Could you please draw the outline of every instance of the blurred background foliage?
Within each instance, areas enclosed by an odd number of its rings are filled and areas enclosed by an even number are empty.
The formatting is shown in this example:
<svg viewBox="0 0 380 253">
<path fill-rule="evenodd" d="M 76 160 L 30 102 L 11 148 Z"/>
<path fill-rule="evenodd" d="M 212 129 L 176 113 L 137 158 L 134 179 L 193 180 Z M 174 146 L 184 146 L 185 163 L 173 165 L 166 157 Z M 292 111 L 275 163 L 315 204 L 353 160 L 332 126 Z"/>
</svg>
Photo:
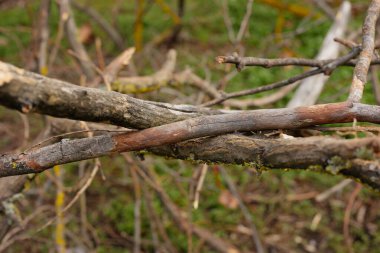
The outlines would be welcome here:
<svg viewBox="0 0 380 253">
<path fill-rule="evenodd" d="M 345 178 L 311 171 L 259 171 L 251 166 L 210 165 L 200 194 L 199 209 L 193 209 L 190 190 L 194 185 L 194 172 L 202 166 L 194 162 L 172 160 L 145 154 L 144 164 L 156 173 L 156 179 L 173 202 L 186 213 L 193 223 L 230 242 L 244 252 L 252 252 L 254 248 L 247 222 L 219 169 L 224 167 L 235 184 L 268 252 L 348 252 L 343 230 L 344 218 L 352 193 L 358 186 L 353 182 L 340 191 L 321 202 L 316 201 L 316 196 L 341 182 Z M 132 252 L 133 244 L 136 197 L 131 171 L 132 165 L 119 156 L 101 158 L 103 177 L 98 173 L 85 195 L 64 216 L 66 252 Z M 312 1 L 281 0 L 277 1 L 256 0 L 254 4 L 248 30 L 239 46 L 247 56 L 268 57 L 301 57 L 312 58 L 317 54 L 322 41 L 332 22 Z M 239 50 L 229 39 L 222 12 L 222 0 L 192 1 L 185 2 L 184 16 L 180 19 L 182 28 L 178 41 L 170 46 L 176 49 L 178 54 L 176 70 L 181 70 L 188 67 L 202 77 L 218 84 L 223 77 L 234 70 L 232 66 L 218 65 L 213 58 L 219 55 L 227 55 Z M 179 22 L 155 0 L 145 0 L 140 34 L 135 30 L 137 1 L 102 0 L 76 1 L 95 9 L 118 30 L 125 42 L 125 47 L 135 46 L 142 49 L 134 55 L 136 75 L 152 74 L 164 61 L 168 46 L 163 38 Z M 52 170 L 34 178 L 23 192 L 23 197 L 14 202 L 15 209 L 19 210 L 21 219 L 28 217 L 39 207 L 46 206 L 48 211 L 37 214 L 28 226 L 25 240 L 9 247 L 8 252 L 54 252 L 57 243 L 55 222 L 39 231 L 48 220 L 55 216 L 56 180 Z M 0 60 L 34 70 L 36 46 L 33 42 L 40 1 L 14 1 L 0 1 Z M 198 236 L 189 237 L 173 220 L 151 187 L 140 180 L 142 198 L 141 209 L 141 245 L 143 252 L 155 252 L 153 240 L 152 223 L 148 210 L 152 207 L 176 252 L 187 252 L 190 242 L 194 252 L 215 252 Z M 354 252 L 380 252 L 380 219 L 378 193 L 363 186 L 351 209 L 350 235 Z M 270 68 L 246 68 L 228 81 L 226 91 L 235 91 L 255 87 L 288 78 L 303 71 L 301 67 Z M 82 12 L 74 9 L 75 17 L 80 33 L 90 34 L 82 41 L 94 61 L 96 57 L 95 38 L 101 39 L 103 56 L 108 63 L 122 51 L 107 38 L 107 34 Z M 0 107 L 0 152 L 9 152 L 21 147 L 23 123 L 19 113 Z M 79 84 L 80 73 L 74 59 L 67 52 L 69 45 L 64 37 L 59 48 L 58 57 L 49 71 L 49 76 Z M 343 67 L 332 73 L 319 102 L 343 101 L 347 94 L 353 68 Z M 88 172 L 78 172 L 80 167 L 92 167 L 90 162 L 62 165 L 65 205 L 74 197 L 78 183 Z M 228 0 L 228 7 L 233 29 L 237 32 L 246 10 L 246 0 Z M 351 31 L 359 30 L 368 2 L 358 0 L 352 1 L 353 13 L 349 26 Z M 49 22 L 50 34 L 49 46 L 53 44 L 58 32 L 59 10 L 53 3 Z M 39 115 L 29 115 L 31 138 L 36 137 L 43 127 L 43 118 Z M 158 90 L 145 95 L 137 94 L 136 96 L 162 101 L 168 101 L 168 95 Z M 364 103 L 375 103 L 371 88 L 367 87 Z M 198 92 L 190 87 L 181 86 L 180 91 L 189 97 Z M 175 14 L 177 4 L 175 0 L 162 1 Z M 270 107 L 285 106 L 291 94 Z M 328 1 L 335 11 L 342 1 Z M 151 196 L 151 206 L 146 206 L 147 191 Z M 265 96 L 269 93 L 265 93 L 253 97 Z"/>
</svg>

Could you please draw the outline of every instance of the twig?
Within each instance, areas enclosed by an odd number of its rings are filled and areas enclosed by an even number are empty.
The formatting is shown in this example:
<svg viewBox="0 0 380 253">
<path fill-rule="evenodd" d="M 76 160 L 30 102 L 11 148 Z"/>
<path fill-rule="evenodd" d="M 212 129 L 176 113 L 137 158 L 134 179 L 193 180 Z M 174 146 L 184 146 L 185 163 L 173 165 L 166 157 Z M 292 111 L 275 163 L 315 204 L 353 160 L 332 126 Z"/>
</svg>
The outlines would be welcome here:
<svg viewBox="0 0 380 253">
<path fill-rule="evenodd" d="M 71 9 L 70 4 L 70 0 L 60 0 L 60 15 L 65 21 L 64 28 L 65 26 L 65 32 L 71 46 L 76 55 L 78 56 L 77 59 L 84 73 L 89 80 L 93 80 L 95 73 L 92 66 L 93 64 L 84 47 L 82 43 L 79 42 L 77 35 L 77 28 Z"/>
<path fill-rule="evenodd" d="M 339 66 L 358 55 L 360 51 L 360 47 L 356 47 L 348 54 L 344 56 L 340 57 L 333 61 L 319 68 L 307 71 L 303 73 L 285 80 L 277 82 L 267 85 L 247 90 L 240 91 L 227 94 L 220 98 L 214 99 L 202 105 L 205 106 L 209 106 L 217 104 L 222 102 L 231 98 L 249 95 L 256 94 L 264 91 L 268 91 L 273 89 L 282 87 L 293 83 L 300 80 L 304 79 L 308 77 L 322 73 L 329 74 L 333 71 Z"/>
<path fill-rule="evenodd" d="M 60 15 L 56 38 L 55 37 L 54 47 L 53 47 L 49 56 L 48 65 L 48 69 L 52 68 L 51 67 L 54 63 L 56 59 L 57 54 L 61 44 L 64 34 L 64 30 L 65 24 L 67 17 L 66 15 Z"/>
<path fill-rule="evenodd" d="M 141 186 L 139 180 L 139 178 L 136 171 L 138 169 L 133 165 L 131 165 L 130 170 L 132 177 L 133 184 L 135 197 L 134 210 L 134 244 L 133 251 L 134 253 L 138 253 L 140 252 L 141 242 Z"/>
<path fill-rule="evenodd" d="M 353 47 L 359 46 L 356 43 L 350 40 L 345 39 L 337 37 L 333 39 L 335 40 L 334 41 L 341 44 L 342 45 L 350 49 L 355 48 Z"/>
<path fill-rule="evenodd" d="M 350 93 L 347 101 L 354 102 L 358 102 L 361 100 L 365 84 L 367 81 L 367 75 L 375 46 L 375 25 L 380 13 L 380 0 L 373 0 L 370 5 L 368 9 L 366 17 L 363 25 L 362 36 L 362 50 L 358 58 L 358 62 L 355 67 L 354 72 Z"/>
<path fill-rule="evenodd" d="M 164 242 L 163 248 L 164 247 L 168 252 L 173 253 L 177 253 L 177 251 L 170 239 L 170 238 L 166 232 L 164 227 L 154 208 L 152 203 L 153 199 L 152 193 L 151 192 L 148 188 L 147 184 L 143 184 L 143 187 L 145 199 L 147 207 L 146 210 L 148 214 L 150 223 L 152 227 L 152 234 L 154 234 L 153 230 L 154 232 L 156 229 L 163 240 Z M 148 177 L 142 177 L 142 179 L 146 180 L 150 180 L 146 178 Z M 153 237 L 153 241 L 155 242 L 155 240 Z M 149 185 L 152 186 L 153 183 Z M 141 172 L 138 174 L 142 174 Z"/>
<path fill-rule="evenodd" d="M 234 43 L 235 41 L 235 32 L 233 28 L 232 22 L 230 17 L 228 4 L 228 0 L 222 0 L 221 6 L 222 4 L 222 10 L 224 22 L 227 29 L 228 36 L 231 43 Z"/>
<path fill-rule="evenodd" d="M 350 236 L 349 230 L 351 215 L 352 210 L 355 200 L 359 194 L 362 188 L 362 185 L 358 184 L 357 183 L 355 188 L 350 196 L 344 215 L 344 219 L 343 230 L 344 237 L 346 244 L 348 252 L 353 253 L 354 253 L 352 246 L 352 240 Z"/>
<path fill-rule="evenodd" d="M 321 131 L 339 131 L 348 132 L 346 131 L 352 132 L 356 131 L 357 132 L 375 132 L 380 133 L 380 127 L 378 126 L 364 126 L 346 127 L 331 127 L 315 126 L 317 127 L 312 127 L 309 129 L 313 129 Z"/>
<path fill-rule="evenodd" d="M 298 85 L 297 81 L 296 83 L 286 86 L 271 94 L 262 98 L 248 99 L 240 100 L 242 99 L 231 99 L 223 102 L 224 105 L 229 106 L 235 108 L 244 109 L 255 106 L 261 106 L 273 103 L 281 99 L 294 89 Z M 188 84 L 194 86 L 199 89 L 203 91 L 212 98 L 219 98 L 223 96 L 223 94 L 217 90 L 213 84 L 205 80 L 193 73 L 189 68 L 183 71 L 174 74 L 172 80 L 168 82 L 183 84 Z"/>
<path fill-rule="evenodd" d="M 344 1 L 341 5 L 336 15 L 335 20 L 325 37 L 318 54 L 316 57 L 317 60 L 322 60 L 327 59 L 330 57 L 338 57 L 341 46 L 334 42 L 334 36 L 340 37 L 344 35 L 348 23 L 351 15 L 351 5 L 349 1 Z M 323 75 L 317 75 L 303 80 L 297 89 L 291 100 L 288 102 L 287 107 L 294 107 L 312 105 L 316 103 L 323 89 L 325 84 L 329 78 L 329 76 Z"/>
<path fill-rule="evenodd" d="M 188 218 L 184 216 L 183 211 L 178 208 L 171 200 L 167 194 L 155 178 L 157 178 L 153 171 L 150 170 L 144 165 L 140 162 L 137 163 L 140 168 L 139 172 L 144 172 L 140 174 L 146 181 L 156 192 L 156 193 L 175 222 L 181 230 L 186 232 L 190 226 L 192 233 L 196 235 L 201 239 L 205 240 L 206 243 L 215 250 L 219 252 L 232 253 L 236 253 L 241 252 L 227 241 L 219 238 L 207 230 L 196 225 L 191 223 Z"/>
<path fill-rule="evenodd" d="M 185 0 L 177 0 L 177 15 L 179 19 L 177 20 L 180 21 L 176 24 L 175 24 L 171 35 L 169 39 L 168 40 L 168 48 L 172 47 L 178 40 L 178 38 L 183 26 L 183 22 L 182 20 L 185 13 Z"/>
<path fill-rule="evenodd" d="M 319 8 L 332 20 L 336 19 L 335 18 L 335 14 L 332 8 L 327 4 L 325 0 L 313 0 L 314 4 L 316 4 L 318 8 Z"/>
<path fill-rule="evenodd" d="M 319 194 L 315 197 L 315 200 L 318 202 L 322 202 L 329 198 L 329 197 L 335 193 L 340 191 L 347 186 L 353 182 L 351 179 L 347 179 L 343 180 L 339 183 L 327 190 Z"/>
<path fill-rule="evenodd" d="M 111 25 L 110 25 L 108 21 L 101 16 L 96 10 L 91 7 L 87 5 L 85 6 L 80 4 L 75 1 L 72 2 L 73 7 L 79 10 L 87 15 L 93 20 L 97 23 L 98 23 L 101 28 L 106 32 L 111 40 L 116 44 L 119 49 L 123 49 L 124 47 L 124 42 L 121 36 L 117 30 Z"/>
<path fill-rule="evenodd" d="M 236 44 L 240 43 L 247 30 L 249 23 L 250 18 L 252 13 L 253 0 L 247 0 L 246 12 L 240 26 L 238 33 L 235 40 L 235 44 Z"/>
<path fill-rule="evenodd" d="M 39 72 L 44 75 L 47 75 L 48 71 L 47 56 L 48 51 L 49 29 L 49 20 L 50 10 L 51 0 L 43 0 L 42 2 L 41 0 L 40 15 L 40 23 L 39 27 L 40 39 L 40 44 L 38 60 L 39 60 L 38 66 L 39 68 Z"/>
<path fill-rule="evenodd" d="M 200 173 L 195 190 L 194 197 L 193 205 L 194 209 L 197 209 L 199 205 L 199 198 L 200 194 L 208 168 L 208 166 L 207 164 L 203 164 L 201 168 Z"/>
<path fill-rule="evenodd" d="M 22 240 L 26 237 L 21 235 L 17 237 L 17 234 L 26 229 L 30 222 L 34 220 L 38 215 L 41 215 L 41 213 L 46 212 L 51 210 L 49 206 L 44 205 L 39 207 L 31 214 L 24 219 L 23 220 L 21 225 L 16 227 L 11 230 L 5 235 L 1 241 L 0 246 L 0 252 L 4 252 L 7 248 L 17 241 Z"/>
<path fill-rule="evenodd" d="M 85 183 L 81 188 L 76 194 L 72 200 L 62 209 L 62 213 L 64 213 L 71 208 L 74 204 L 79 198 L 86 190 L 91 184 L 101 165 L 100 161 L 99 159 L 95 159 L 95 164 L 93 169 L 89 177 Z M 36 232 L 39 232 L 43 230 L 47 227 L 51 225 L 57 218 L 58 217 L 55 217 L 51 219 L 38 229 L 37 228 Z"/>
<path fill-rule="evenodd" d="M 227 184 L 229 189 L 236 199 L 238 200 L 239 206 L 242 212 L 245 219 L 249 225 L 251 230 L 252 239 L 256 249 L 256 252 L 260 253 L 264 253 L 265 252 L 262 244 L 256 227 L 253 222 L 251 215 L 248 209 L 243 202 L 243 201 L 234 183 L 229 176 L 225 169 L 221 166 L 219 166 L 219 168 Z"/>
</svg>

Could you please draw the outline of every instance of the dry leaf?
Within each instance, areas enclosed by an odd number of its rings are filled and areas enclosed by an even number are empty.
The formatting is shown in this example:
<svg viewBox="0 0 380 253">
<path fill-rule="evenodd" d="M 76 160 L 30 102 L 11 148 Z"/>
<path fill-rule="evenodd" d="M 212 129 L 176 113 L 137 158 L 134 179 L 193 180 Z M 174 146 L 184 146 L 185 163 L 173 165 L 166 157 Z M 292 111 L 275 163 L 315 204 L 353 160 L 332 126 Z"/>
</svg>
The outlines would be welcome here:
<svg viewBox="0 0 380 253">
<path fill-rule="evenodd" d="M 225 190 L 223 190 L 219 196 L 219 203 L 226 207 L 230 209 L 236 209 L 238 206 L 238 201 L 229 191 Z"/>
</svg>

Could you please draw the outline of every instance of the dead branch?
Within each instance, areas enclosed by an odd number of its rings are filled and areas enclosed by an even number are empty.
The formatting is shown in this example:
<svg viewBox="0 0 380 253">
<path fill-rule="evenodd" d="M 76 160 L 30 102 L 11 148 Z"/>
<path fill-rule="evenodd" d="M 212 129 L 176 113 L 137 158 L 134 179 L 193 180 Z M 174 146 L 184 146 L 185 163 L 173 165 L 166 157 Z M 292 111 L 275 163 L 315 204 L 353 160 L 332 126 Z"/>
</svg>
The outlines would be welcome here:
<svg viewBox="0 0 380 253">
<path fill-rule="evenodd" d="M 112 89 L 119 92 L 124 93 L 139 93 L 146 92 L 158 89 L 168 84 L 170 79 L 171 79 L 175 68 L 176 62 L 176 50 L 170 50 L 167 55 L 167 59 L 160 70 L 149 76 L 125 77 L 120 77 L 116 79 L 116 80 L 112 82 Z"/>
<path fill-rule="evenodd" d="M 310 70 L 298 75 L 292 77 L 288 79 L 277 82 L 267 85 L 251 89 L 226 94 L 225 93 L 223 97 L 215 99 L 202 105 L 205 106 L 209 106 L 217 104 L 222 102 L 228 99 L 242 96 L 255 94 L 266 91 L 286 86 L 300 80 L 302 80 L 308 77 L 323 73 L 329 75 L 339 66 L 350 60 L 358 55 L 360 51 L 360 47 L 355 47 L 348 55 L 342 56 L 331 62 L 319 68 Z M 237 67 L 240 68 L 240 66 Z"/>
<path fill-rule="evenodd" d="M 73 7 L 79 10 L 87 15 L 99 25 L 107 34 L 112 41 L 116 44 L 119 49 L 123 49 L 124 47 L 124 42 L 121 36 L 117 30 L 111 25 L 109 24 L 107 20 L 102 17 L 97 11 L 89 6 L 84 6 L 80 4 L 75 1 L 72 1 L 72 3 Z"/>
<path fill-rule="evenodd" d="M 177 121 L 206 114 L 217 114 L 221 112 L 208 109 L 200 109 L 194 106 L 181 106 L 145 101 L 137 99 L 115 92 L 107 92 L 102 90 L 82 87 L 46 77 L 17 68 L 9 64 L 0 63 L 0 103 L 6 106 L 26 113 L 33 112 L 50 115 L 57 117 L 84 120 L 82 121 L 105 122 L 126 127 L 138 129 L 142 129 Z"/>
<path fill-rule="evenodd" d="M 352 122 L 355 118 L 359 122 L 379 123 L 378 106 L 360 104 L 340 103 L 295 108 L 269 109 L 250 111 L 223 113 L 209 110 L 204 113 L 216 113 L 216 115 L 201 116 L 203 112 L 187 113 L 165 108 L 176 108 L 168 104 L 149 103 L 124 95 L 71 85 L 67 83 L 48 78 L 22 70 L 6 64 L 0 64 L 0 78 L 2 85 L 0 89 L 0 100 L 3 105 L 28 112 L 25 108 L 35 112 L 92 121 L 107 121 L 117 125 L 139 128 L 148 128 L 141 131 L 112 135 L 103 135 L 92 138 L 86 138 L 74 140 L 65 139 L 60 142 L 22 154 L 14 156 L 3 156 L 1 160 L 2 176 L 40 172 L 55 165 L 107 155 L 117 152 L 122 152 L 145 149 L 162 145 L 172 144 L 196 138 L 219 135 L 239 131 L 252 131 L 268 129 L 291 129 L 330 123 Z M 377 148 L 376 137 L 370 141 L 369 149 L 375 152 Z M 369 164 L 361 164 L 359 171 L 368 168 Z M 320 160 L 314 164 L 326 164 L 326 160 Z M 355 156 L 351 152 L 349 160 Z M 180 121 L 165 125 L 164 124 L 175 121 Z M 354 143 L 361 143 L 358 139 Z M 157 127 L 149 128 L 158 125 L 163 125 Z M 220 158 L 221 163 L 225 160 Z M 271 167 L 269 162 L 266 166 Z"/>
<path fill-rule="evenodd" d="M 41 74 L 46 75 L 48 71 L 47 57 L 48 51 L 49 29 L 49 21 L 50 9 L 51 1 L 49 0 L 45 0 L 41 2 L 40 12 L 41 20 L 40 18 L 39 30 L 40 35 L 39 52 L 38 58 L 39 62 L 38 65 L 39 71 Z"/>
<path fill-rule="evenodd" d="M 92 66 L 92 62 L 85 49 L 82 43 L 79 42 L 77 34 L 77 27 L 73 15 L 70 4 L 70 0 L 60 0 L 59 5 L 60 3 L 60 13 L 61 17 L 65 20 L 64 26 L 66 35 L 73 50 L 77 56 L 76 58 L 78 61 L 84 73 L 89 80 L 92 80 L 95 76 L 95 72 Z"/>
<path fill-rule="evenodd" d="M 204 241 L 211 247 L 219 252 L 232 253 L 239 253 L 240 251 L 227 241 L 215 236 L 214 234 L 207 230 L 203 228 L 191 223 L 182 210 L 172 202 L 170 198 L 161 186 L 155 179 L 155 175 L 153 171 L 152 171 L 139 161 L 138 163 L 140 174 L 145 181 L 147 183 L 154 189 L 157 195 L 160 199 L 163 204 L 168 211 L 174 221 L 183 232 L 186 232 L 190 230 L 192 234 L 194 234 Z"/>
<path fill-rule="evenodd" d="M 335 17 L 335 21 L 327 33 L 321 46 L 318 54 L 315 59 L 322 60 L 327 59 L 330 57 L 338 57 L 341 47 L 338 43 L 334 43 L 334 37 L 339 37 L 343 36 L 346 30 L 348 22 L 350 18 L 351 14 L 351 5 L 349 1 L 344 1 L 341 5 Z M 288 102 L 287 107 L 294 107 L 312 105 L 316 103 L 329 77 L 328 75 L 317 75 L 303 80 L 297 89 L 291 100 Z"/>
<path fill-rule="evenodd" d="M 352 102 L 358 102 L 361 100 L 365 84 L 367 81 L 367 75 L 375 46 L 375 25 L 380 13 L 380 0 L 373 0 L 368 8 L 367 15 L 364 22 L 362 30 L 362 50 L 358 58 L 358 62 L 355 67 L 354 72 L 351 88 L 348 100 Z"/>
</svg>

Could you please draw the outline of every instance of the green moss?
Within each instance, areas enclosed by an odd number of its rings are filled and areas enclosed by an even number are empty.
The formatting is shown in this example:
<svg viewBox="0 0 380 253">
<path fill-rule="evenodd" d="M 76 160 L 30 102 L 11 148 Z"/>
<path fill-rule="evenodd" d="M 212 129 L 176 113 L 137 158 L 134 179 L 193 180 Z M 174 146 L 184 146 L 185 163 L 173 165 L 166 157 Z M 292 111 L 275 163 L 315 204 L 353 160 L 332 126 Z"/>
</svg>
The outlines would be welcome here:
<svg viewBox="0 0 380 253">
<path fill-rule="evenodd" d="M 350 168 L 351 166 L 350 162 L 345 160 L 338 156 L 334 156 L 328 160 L 328 164 L 325 169 L 326 171 L 331 173 L 335 175 L 339 173 L 341 170 Z"/>
</svg>

